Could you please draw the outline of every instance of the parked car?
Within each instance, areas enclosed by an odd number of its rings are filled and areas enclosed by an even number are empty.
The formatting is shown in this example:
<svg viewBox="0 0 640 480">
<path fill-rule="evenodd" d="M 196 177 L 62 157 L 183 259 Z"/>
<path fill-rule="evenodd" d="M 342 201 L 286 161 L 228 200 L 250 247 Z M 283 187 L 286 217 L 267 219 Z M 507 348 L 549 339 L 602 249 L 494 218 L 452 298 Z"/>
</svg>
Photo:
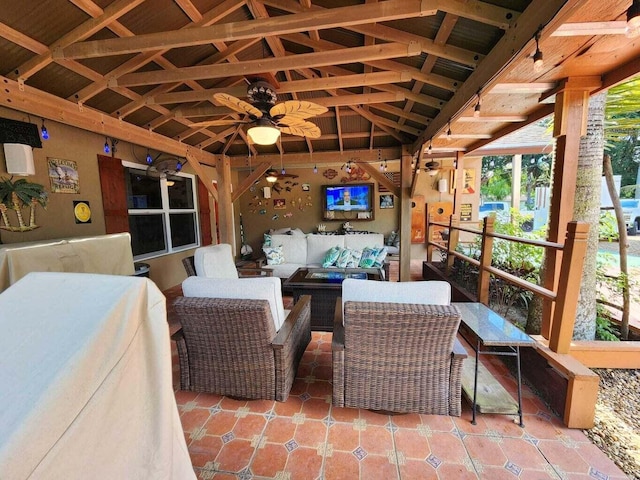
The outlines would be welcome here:
<svg viewBox="0 0 640 480">
<path fill-rule="evenodd" d="M 509 202 L 499 201 L 487 201 L 479 206 L 479 219 L 482 219 L 494 212 L 508 212 L 510 208 Z"/>
<path fill-rule="evenodd" d="M 620 201 L 622 208 L 623 212 L 624 220 L 627 226 L 627 230 L 629 235 L 636 235 L 640 229 L 640 199 L 621 199 Z"/>
</svg>

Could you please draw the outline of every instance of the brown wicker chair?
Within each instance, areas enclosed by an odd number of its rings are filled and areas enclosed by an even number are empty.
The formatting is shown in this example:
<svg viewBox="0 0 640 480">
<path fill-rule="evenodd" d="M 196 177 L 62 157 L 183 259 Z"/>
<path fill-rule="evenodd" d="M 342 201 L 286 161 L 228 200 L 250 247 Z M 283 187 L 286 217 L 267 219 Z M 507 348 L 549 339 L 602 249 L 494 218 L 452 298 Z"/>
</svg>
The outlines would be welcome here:
<svg viewBox="0 0 640 480">
<path fill-rule="evenodd" d="M 284 402 L 288 397 L 301 357 L 311 338 L 310 327 L 310 297 L 306 296 L 299 301 L 290 312 L 280 330 L 276 333 L 268 300 L 229 299 L 190 297 L 178 297 L 173 305 L 183 327 L 171 337 L 177 342 L 180 367 L 180 379 L 181 389 L 199 392 L 207 392 L 245 399 L 273 399 Z"/>
<path fill-rule="evenodd" d="M 455 306 L 345 301 L 343 320 L 342 298 L 337 303 L 332 345 L 333 363 L 333 405 L 341 407 L 360 408 L 400 413 L 416 413 L 461 416 L 461 385 L 462 363 L 467 354 L 455 336 L 460 322 L 460 315 Z"/>
</svg>

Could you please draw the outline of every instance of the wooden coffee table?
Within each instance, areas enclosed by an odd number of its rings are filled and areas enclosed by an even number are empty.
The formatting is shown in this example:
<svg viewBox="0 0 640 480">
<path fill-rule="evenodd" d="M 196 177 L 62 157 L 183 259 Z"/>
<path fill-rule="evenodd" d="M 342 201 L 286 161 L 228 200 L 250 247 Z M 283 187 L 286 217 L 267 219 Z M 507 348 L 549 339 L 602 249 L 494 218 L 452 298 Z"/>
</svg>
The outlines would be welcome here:
<svg viewBox="0 0 640 480">
<path fill-rule="evenodd" d="M 321 331 L 333 331 L 333 326 L 336 300 L 341 294 L 342 281 L 346 278 L 358 278 L 372 280 L 381 280 L 385 278 L 380 268 L 362 269 L 333 269 L 311 268 L 298 268 L 284 283 L 284 288 L 293 291 L 294 303 L 298 301 L 300 295 L 311 295 L 311 329 Z"/>
</svg>

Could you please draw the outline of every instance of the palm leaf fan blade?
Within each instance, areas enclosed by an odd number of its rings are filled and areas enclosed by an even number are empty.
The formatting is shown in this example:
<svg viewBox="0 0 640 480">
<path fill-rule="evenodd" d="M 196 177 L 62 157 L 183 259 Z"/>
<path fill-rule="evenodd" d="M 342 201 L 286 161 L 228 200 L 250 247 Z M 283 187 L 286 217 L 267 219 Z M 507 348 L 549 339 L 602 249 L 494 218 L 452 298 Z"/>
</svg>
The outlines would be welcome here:
<svg viewBox="0 0 640 480">
<path fill-rule="evenodd" d="M 311 138 L 318 138 L 321 136 L 321 132 L 318 126 L 317 126 L 311 122 L 304 122 L 303 124 L 284 127 L 280 128 L 281 132 L 304 137 Z"/>
<path fill-rule="evenodd" d="M 247 102 L 241 100 L 234 96 L 223 93 L 217 93 L 213 95 L 214 99 L 219 105 L 227 107 L 237 112 L 244 113 L 248 114 L 257 118 L 261 118 L 263 114 L 260 110 Z"/>
<path fill-rule="evenodd" d="M 314 116 L 320 115 L 328 111 L 326 107 L 307 101 L 289 100 L 276 105 L 270 109 L 269 114 L 273 117 L 280 115 L 282 115 L 300 118 L 308 118 Z"/>
</svg>

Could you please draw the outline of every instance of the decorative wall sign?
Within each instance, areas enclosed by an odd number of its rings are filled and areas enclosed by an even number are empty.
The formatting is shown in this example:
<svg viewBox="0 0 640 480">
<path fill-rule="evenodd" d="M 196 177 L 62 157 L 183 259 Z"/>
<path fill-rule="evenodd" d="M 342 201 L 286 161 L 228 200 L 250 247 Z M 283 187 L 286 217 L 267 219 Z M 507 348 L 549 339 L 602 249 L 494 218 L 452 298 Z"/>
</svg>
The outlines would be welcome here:
<svg viewBox="0 0 640 480">
<path fill-rule="evenodd" d="M 328 169 L 323 172 L 323 176 L 329 179 L 331 179 L 335 178 L 338 174 L 338 173 L 336 170 L 332 169 Z"/>
<path fill-rule="evenodd" d="M 310 184 L 308 183 L 304 183 L 301 185 L 302 191 L 308 192 L 309 190 L 310 192 Z"/>
<path fill-rule="evenodd" d="M 76 224 L 80 224 L 91 223 L 91 211 L 90 206 L 88 201 L 73 201 L 75 222 Z"/>
<path fill-rule="evenodd" d="M 286 199 L 278 198 L 274 199 L 273 200 L 273 206 L 274 210 L 277 209 L 286 209 Z"/>
<path fill-rule="evenodd" d="M 464 203 L 460 205 L 460 221 L 471 221 L 472 217 L 472 204 L 470 203 Z"/>
<path fill-rule="evenodd" d="M 381 194 L 379 200 L 379 204 L 381 209 L 390 209 L 394 208 L 394 196 L 391 194 Z"/>
<path fill-rule="evenodd" d="M 77 168 L 77 164 L 75 161 L 51 158 L 49 156 L 48 161 L 48 168 L 52 193 L 69 193 L 76 194 L 80 193 L 79 182 L 79 178 Z"/>
<path fill-rule="evenodd" d="M 463 173 L 464 177 L 463 180 L 463 188 L 462 193 L 471 194 L 475 193 L 475 169 L 463 169 Z"/>
</svg>

